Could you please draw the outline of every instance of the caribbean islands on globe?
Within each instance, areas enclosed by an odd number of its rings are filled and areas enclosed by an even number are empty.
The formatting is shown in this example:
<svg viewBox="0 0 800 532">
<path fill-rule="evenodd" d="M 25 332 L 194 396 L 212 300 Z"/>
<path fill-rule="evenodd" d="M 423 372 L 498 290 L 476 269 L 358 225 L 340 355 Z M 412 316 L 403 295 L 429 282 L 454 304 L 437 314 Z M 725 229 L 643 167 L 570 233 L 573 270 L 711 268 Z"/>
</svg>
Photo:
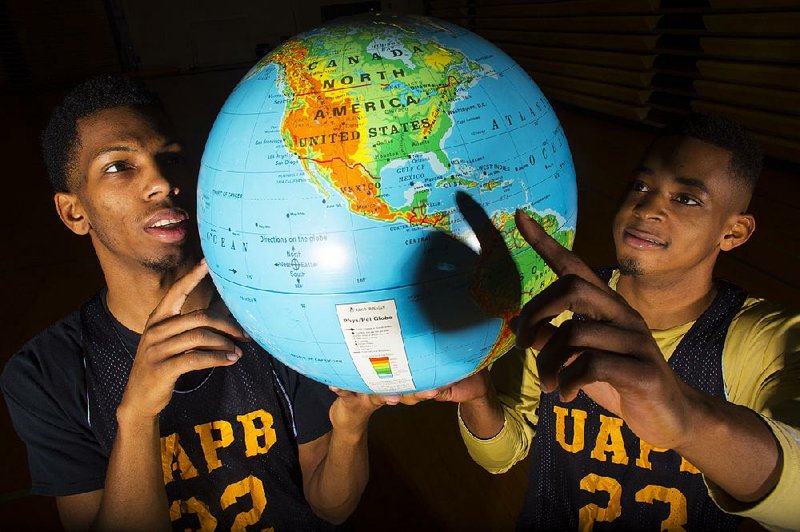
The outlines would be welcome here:
<svg viewBox="0 0 800 532">
<path fill-rule="evenodd" d="M 237 85 L 219 113 L 206 144 L 198 184 L 198 220 L 203 250 L 216 286 L 234 317 L 261 346 L 288 366 L 327 385 L 365 393 L 403 393 L 446 386 L 486 366 L 514 345 L 509 320 L 556 276 L 515 230 L 514 212 L 521 207 L 564 246 L 572 247 L 577 211 L 575 173 L 566 138 L 551 106 L 524 70 L 493 44 L 458 26 L 430 18 L 372 15 L 339 20 L 288 40 L 259 61 Z"/>
</svg>

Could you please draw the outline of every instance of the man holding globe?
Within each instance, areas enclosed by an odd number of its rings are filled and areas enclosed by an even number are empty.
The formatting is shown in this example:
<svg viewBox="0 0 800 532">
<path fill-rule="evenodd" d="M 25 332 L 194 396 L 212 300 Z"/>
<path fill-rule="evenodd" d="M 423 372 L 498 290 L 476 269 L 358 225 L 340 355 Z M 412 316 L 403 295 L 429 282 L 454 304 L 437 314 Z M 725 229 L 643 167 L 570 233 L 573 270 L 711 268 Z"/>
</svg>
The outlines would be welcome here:
<svg viewBox="0 0 800 532">
<path fill-rule="evenodd" d="M 55 496 L 62 521 L 67 529 L 135 529 L 196 528 L 267 527 L 324 530 L 344 521 L 356 506 L 368 478 L 366 431 L 369 416 L 381 405 L 398 399 L 331 391 L 291 370 L 254 344 L 218 300 L 204 261 L 197 264 L 196 235 L 189 212 L 193 184 L 183 160 L 182 148 L 157 100 L 142 88 L 122 78 L 96 78 L 74 89 L 52 116 L 42 141 L 59 217 L 73 233 L 90 236 L 108 286 L 83 307 L 29 341 L 10 361 L 2 374 L 2 387 L 15 427 L 27 445 L 34 493 Z"/>
<path fill-rule="evenodd" d="M 601 524 L 632 529 L 734 529 L 744 515 L 770 527 L 800 529 L 800 435 L 796 402 L 800 385 L 800 316 L 711 278 L 717 255 L 746 243 L 756 225 L 746 210 L 761 167 L 761 152 L 742 128 L 721 118 L 696 116 L 658 138 L 648 150 L 615 217 L 613 230 L 619 268 L 597 275 L 519 210 L 516 224 L 522 235 L 560 277 L 524 307 L 515 325 L 517 349 L 497 362 L 490 373 L 483 371 L 447 388 L 416 396 L 459 402 L 461 432 L 472 458 L 492 473 L 504 472 L 533 449 L 528 490 L 519 529 L 543 530 L 588 529 Z"/>
</svg>

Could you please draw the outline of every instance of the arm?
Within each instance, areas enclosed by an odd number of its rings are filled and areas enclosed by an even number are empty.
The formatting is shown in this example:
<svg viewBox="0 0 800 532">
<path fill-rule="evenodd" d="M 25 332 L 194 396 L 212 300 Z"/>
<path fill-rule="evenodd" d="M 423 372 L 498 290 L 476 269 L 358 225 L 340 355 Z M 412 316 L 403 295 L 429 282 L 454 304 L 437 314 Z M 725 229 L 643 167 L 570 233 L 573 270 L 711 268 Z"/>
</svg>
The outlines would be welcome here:
<svg viewBox="0 0 800 532">
<path fill-rule="evenodd" d="M 505 416 L 502 405 L 498 399 L 496 390 L 490 378 L 488 370 L 483 370 L 441 391 L 439 395 L 439 400 L 449 400 L 459 403 L 459 417 L 470 434 L 481 440 L 489 440 L 498 435 L 505 425 Z"/>
<path fill-rule="evenodd" d="M 56 503 L 61 522 L 65 530 L 70 531 L 78 531 L 87 530 L 90 528 L 101 502 L 103 494 L 103 489 L 69 496 L 56 497 Z"/>
<path fill-rule="evenodd" d="M 539 386 L 532 354 L 521 350 L 513 349 L 493 364 L 490 372 L 484 371 L 469 378 L 480 378 L 485 381 L 486 392 L 475 399 L 469 399 L 452 394 L 446 388 L 436 400 L 454 400 L 459 403 L 459 423 L 461 436 L 472 459 L 488 471 L 495 474 L 506 472 L 515 464 L 527 456 L 533 439 L 538 418 L 536 409 L 539 401 Z M 456 387 L 463 387 L 462 383 L 456 383 Z"/>
<path fill-rule="evenodd" d="M 757 412 L 769 427 L 780 446 L 782 465 L 776 485 L 768 495 L 755 503 L 744 504 L 734 499 L 711 482 L 707 482 L 711 496 L 725 511 L 734 512 L 753 519 L 765 525 L 791 529 L 800 528 L 800 523 L 794 502 L 800 498 L 800 405 L 800 314 L 773 303 L 753 299 L 748 301 L 729 329 L 723 355 L 723 366 L 728 400 Z"/>
<path fill-rule="evenodd" d="M 775 439 L 765 423 L 751 410 L 710 397 L 687 386 L 669 368 L 641 316 L 607 286 L 577 257 L 554 241 L 531 219 L 519 211 L 516 223 L 522 235 L 557 273 L 559 279 L 525 306 L 520 316 L 517 338 L 517 346 L 526 347 L 533 343 L 539 329 L 554 315 L 569 310 L 588 316 L 585 321 L 570 321 L 561 326 L 544 346 L 536 360 L 543 391 L 558 389 L 562 398 L 569 402 L 581 389 L 598 403 L 621 417 L 640 438 L 657 447 L 673 449 L 692 463 L 712 481 L 737 500 L 745 502 L 760 499 L 775 486 L 781 458 Z"/>
<path fill-rule="evenodd" d="M 62 524 L 66 530 L 112 529 L 120 530 L 120 523 L 129 522 L 134 529 L 141 525 L 154 530 L 169 529 L 169 519 L 165 512 L 158 512 L 159 508 L 168 508 L 161 470 L 158 423 L 158 417 L 142 423 L 135 417 L 127 418 L 118 411 L 119 426 L 110 457 L 105 484 L 107 489 L 56 498 L 57 506 Z M 147 515 L 124 515 L 126 504 Z"/>
<path fill-rule="evenodd" d="M 776 486 L 782 467 L 782 457 L 779 446 L 768 425 L 754 411 L 690 389 L 684 392 L 683 400 L 688 410 L 685 416 L 687 430 L 684 437 L 672 448 L 697 467 L 706 478 L 721 488 L 733 498 L 743 503 L 755 502 L 767 495 Z M 687 439 L 686 435 L 694 436 Z"/>
<path fill-rule="evenodd" d="M 207 273 L 207 266 L 203 262 L 173 285 L 151 315 L 143 333 L 127 385 L 117 412 L 118 430 L 108 462 L 104 490 L 58 499 L 58 507 L 66 526 L 119 530 L 122 524 L 131 529 L 163 530 L 170 528 L 169 510 L 162 477 L 158 416 L 168 403 L 178 377 L 186 372 L 235 363 L 241 354 L 229 336 L 244 340 L 245 336 L 240 327 L 229 319 L 207 311 L 199 311 L 184 315 L 179 313 L 187 297 Z"/>
<path fill-rule="evenodd" d="M 369 466 L 367 440 L 368 421 L 372 413 L 384 404 L 396 404 L 398 397 L 390 395 L 383 396 L 359 394 L 334 389 L 338 397 L 331 406 L 329 416 L 333 428 L 330 432 L 310 442 L 299 445 L 299 459 L 302 472 L 305 496 L 315 513 L 324 519 L 336 524 L 344 522 L 355 509 L 366 486 L 369 475 Z"/>
<path fill-rule="evenodd" d="M 532 443 L 538 418 L 537 409 L 539 403 L 540 389 L 533 351 L 513 349 L 492 364 L 491 371 L 484 369 L 449 386 L 402 396 L 401 401 L 409 406 L 428 399 L 459 403 L 458 418 L 460 433 L 468 452 L 474 461 L 492 474 L 504 473 L 527 456 Z"/>
<path fill-rule="evenodd" d="M 135 504 L 142 499 L 140 491 L 147 491 L 149 496 L 144 503 L 139 502 L 138 506 L 153 514 L 153 518 L 147 524 L 151 527 L 169 529 L 168 520 L 164 521 L 160 513 L 151 509 L 167 505 L 161 474 L 160 449 L 141 449 L 140 442 L 159 444 L 157 417 L 154 422 L 140 427 L 141 431 L 137 433 L 133 424 L 129 424 L 120 419 L 118 432 L 113 447 L 106 479 L 106 485 L 111 487 L 111 494 L 122 501 L 130 501 Z M 60 518 L 65 530 L 76 531 L 94 529 L 120 529 L 120 516 L 109 510 L 112 506 L 105 497 L 105 490 L 100 490 L 55 498 Z"/>
<path fill-rule="evenodd" d="M 401 401 L 405 404 L 414 404 L 427 399 L 459 403 L 458 418 L 460 433 L 468 452 L 474 461 L 489 472 L 495 474 L 505 472 L 528 454 L 538 420 L 537 410 L 540 392 L 538 378 L 532 355 L 524 350 L 513 349 L 492 365 L 491 371 L 484 369 L 457 382 L 445 387 L 402 396 Z"/>
<path fill-rule="evenodd" d="M 170 530 L 170 524 L 166 493 L 163 487 L 163 479 L 160 460 L 160 444 L 157 414 L 153 416 L 140 415 L 121 404 L 117 411 L 118 429 L 111 452 L 104 490 L 100 497 L 94 499 L 98 504 L 96 515 L 92 528 L 103 530 L 119 529 L 121 523 L 128 523 L 133 530 L 142 527 L 152 530 Z M 77 501 L 59 501 L 59 509 L 69 511 Z"/>
<path fill-rule="evenodd" d="M 800 431 L 793 427 L 766 417 L 762 419 L 769 425 L 781 448 L 782 467 L 776 485 L 768 495 L 755 503 L 743 503 L 733 498 L 713 483 L 706 479 L 710 494 L 715 502 L 725 511 L 753 519 L 768 529 L 793 530 L 800 530 L 800 514 L 798 514 L 796 501 L 800 495 Z"/>
</svg>

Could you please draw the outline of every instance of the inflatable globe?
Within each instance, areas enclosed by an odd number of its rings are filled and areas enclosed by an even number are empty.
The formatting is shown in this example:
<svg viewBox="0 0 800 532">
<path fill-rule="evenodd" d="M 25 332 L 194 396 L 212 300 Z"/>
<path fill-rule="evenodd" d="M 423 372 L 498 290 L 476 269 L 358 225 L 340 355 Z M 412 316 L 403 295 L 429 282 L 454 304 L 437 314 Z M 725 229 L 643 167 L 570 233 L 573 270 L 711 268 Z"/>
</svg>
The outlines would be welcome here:
<svg viewBox="0 0 800 532">
<path fill-rule="evenodd" d="M 402 393 L 444 386 L 477 371 L 511 348 L 514 336 L 507 323 L 527 301 L 555 277 L 514 228 L 515 209 L 524 209 L 564 246 L 572 246 L 576 216 L 575 172 L 564 133 L 551 106 L 523 69 L 498 48 L 465 29 L 430 18 L 373 16 L 341 20 L 289 39 L 257 63 L 233 90 L 215 121 L 203 155 L 198 190 L 198 220 L 203 250 L 218 290 L 235 318 L 260 345 L 288 366 L 327 385 L 367 393 Z"/>
</svg>

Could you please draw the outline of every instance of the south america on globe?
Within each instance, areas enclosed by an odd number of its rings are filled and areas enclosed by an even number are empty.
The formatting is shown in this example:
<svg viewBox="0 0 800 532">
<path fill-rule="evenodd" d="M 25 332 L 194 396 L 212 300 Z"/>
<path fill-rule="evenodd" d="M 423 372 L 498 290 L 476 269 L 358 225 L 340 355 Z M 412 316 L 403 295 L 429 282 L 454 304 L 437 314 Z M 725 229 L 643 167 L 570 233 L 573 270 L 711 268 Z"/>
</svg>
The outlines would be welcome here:
<svg viewBox="0 0 800 532">
<path fill-rule="evenodd" d="M 551 106 L 524 70 L 497 47 L 461 27 L 430 18 L 374 15 L 339 20 L 289 39 L 260 60 L 234 88 L 215 121 L 203 154 L 198 187 L 198 221 L 203 251 L 219 293 L 235 318 L 260 345 L 288 366 L 327 385 L 364 393 L 402 393 L 442 387 L 483 368 L 514 345 L 508 320 L 556 277 L 514 228 L 514 210 L 523 208 L 566 248 L 574 242 L 577 207 L 575 173 L 566 138 Z"/>
</svg>

